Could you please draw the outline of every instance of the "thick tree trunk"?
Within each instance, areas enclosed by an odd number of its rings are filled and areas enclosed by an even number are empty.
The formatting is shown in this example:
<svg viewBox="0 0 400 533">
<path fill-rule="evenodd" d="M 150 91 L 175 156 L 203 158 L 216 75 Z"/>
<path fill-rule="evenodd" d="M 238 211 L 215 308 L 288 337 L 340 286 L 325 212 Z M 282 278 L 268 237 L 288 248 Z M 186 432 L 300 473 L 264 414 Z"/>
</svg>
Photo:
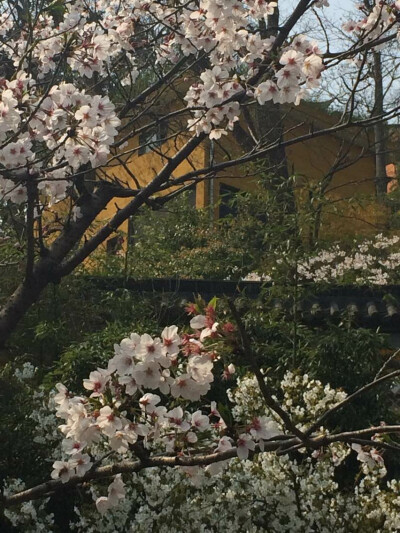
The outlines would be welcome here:
<svg viewBox="0 0 400 533">
<path fill-rule="evenodd" d="M 38 259 L 29 274 L 10 297 L 7 302 L 0 311 L 0 348 L 4 346 L 22 318 L 29 309 L 37 300 L 44 289 L 52 282 L 58 282 L 60 278 L 59 271 L 62 262 L 79 242 L 92 222 L 105 207 L 113 195 L 106 188 L 100 189 L 96 193 L 88 197 L 81 218 L 69 223 L 47 251 L 47 255 Z"/>
</svg>

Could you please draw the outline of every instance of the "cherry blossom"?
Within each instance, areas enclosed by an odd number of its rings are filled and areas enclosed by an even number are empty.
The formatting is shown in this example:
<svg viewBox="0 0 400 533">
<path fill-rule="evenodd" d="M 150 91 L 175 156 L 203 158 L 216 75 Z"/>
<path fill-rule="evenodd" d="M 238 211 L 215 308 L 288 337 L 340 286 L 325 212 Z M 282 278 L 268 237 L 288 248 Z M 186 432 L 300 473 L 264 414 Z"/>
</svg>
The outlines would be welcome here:
<svg viewBox="0 0 400 533">
<path fill-rule="evenodd" d="M 223 380 L 228 380 L 232 378 L 236 372 L 236 370 L 235 366 L 231 363 L 225 368 L 221 376 Z"/>
<path fill-rule="evenodd" d="M 93 391 L 91 397 L 99 396 L 104 390 L 110 378 L 110 375 L 108 371 L 103 369 L 98 369 L 98 370 L 91 372 L 88 379 L 85 379 L 83 383 L 85 389 Z"/>
<path fill-rule="evenodd" d="M 181 345 L 181 340 L 178 334 L 178 328 L 175 326 L 165 327 L 161 335 L 166 352 L 171 356 L 178 354 L 180 343 Z"/>
<path fill-rule="evenodd" d="M 250 435 L 257 440 L 266 440 L 271 438 L 279 434 L 279 427 L 277 423 L 273 420 L 265 416 L 261 417 L 254 417 L 251 423 L 250 430 Z"/>
<path fill-rule="evenodd" d="M 247 434 L 241 434 L 237 440 L 237 454 L 239 458 L 239 459 L 244 460 L 248 458 L 249 452 L 250 450 L 253 451 L 255 450 L 255 442 L 253 441 L 251 436 Z"/>
<path fill-rule="evenodd" d="M 191 421 L 192 426 L 201 430 L 207 429 L 209 426 L 209 417 L 205 415 L 203 415 L 201 411 L 197 411 L 192 414 Z"/>
<path fill-rule="evenodd" d="M 75 469 L 76 474 L 81 477 L 85 475 L 92 467 L 94 465 L 91 463 L 90 456 L 87 454 L 77 453 L 72 456 L 72 457 L 70 461 L 71 464 Z"/>
<path fill-rule="evenodd" d="M 113 409 L 109 406 L 104 406 L 106 407 L 101 408 L 98 416 L 96 422 L 99 427 L 103 432 L 103 433 L 109 437 L 113 437 L 116 431 L 122 429 L 122 422 L 120 418 L 116 415 Z"/>
<path fill-rule="evenodd" d="M 53 464 L 53 470 L 50 476 L 54 479 L 60 478 L 63 483 L 67 483 L 71 477 L 75 472 L 75 468 L 74 464 L 69 461 L 55 461 Z"/>
<path fill-rule="evenodd" d="M 85 383 L 86 396 L 74 396 L 65 386 L 58 384 L 53 399 L 56 406 L 56 416 L 66 421 L 58 427 L 64 436 L 61 446 L 63 458 L 54 462 L 51 478 L 63 486 L 75 477 L 90 481 L 92 470 L 96 476 L 103 470 L 110 472 L 120 464 L 129 470 L 129 464 L 136 468 L 152 466 L 151 459 L 164 461 L 172 459 L 172 466 L 198 489 L 207 484 L 219 483 L 220 477 L 251 468 L 253 475 L 263 472 L 259 465 L 264 461 L 278 462 L 282 474 L 291 463 L 288 456 L 275 455 L 268 446 L 273 445 L 277 451 L 287 437 L 285 423 L 276 410 L 269 408 L 253 373 L 235 379 L 228 392 L 231 408 L 229 428 L 222 418 L 215 401 L 209 402 L 204 397 L 209 391 L 217 365 L 232 340 L 223 333 L 225 328 L 232 335 L 236 330 L 229 321 L 221 323 L 221 331 L 216 338 L 207 337 L 201 345 L 201 353 L 187 356 L 183 344 L 179 340 L 191 335 L 199 335 L 199 329 L 194 334 L 181 332 L 173 325 L 165 329 L 160 338 L 177 339 L 176 363 L 168 371 L 172 390 L 158 395 L 159 385 L 149 388 L 138 385 L 129 393 L 121 378 L 133 379 L 125 373 L 126 367 L 110 363 L 107 370 L 97 369 Z M 287 372 L 281 382 L 281 404 L 298 428 L 306 429 L 320 415 L 347 399 L 346 394 L 303 375 Z M 349 441 L 348 431 L 343 442 L 336 442 L 313 451 L 314 463 L 329 464 L 331 469 L 341 464 L 353 448 L 356 453 L 363 473 L 368 479 L 382 477 L 386 472 L 380 447 L 380 434 L 371 437 L 371 445 L 362 445 Z M 146 363 L 156 364 L 153 350 L 143 352 L 142 339 L 146 348 L 150 340 L 160 342 L 149 335 L 132 335 L 115 345 L 109 361 L 130 355 L 135 368 Z M 125 498 L 127 490 L 119 472 L 110 484 L 106 496 L 99 496 L 96 488 L 92 489 L 98 512 L 103 514 L 120 505 Z M 197 307 L 210 322 L 217 319 L 215 304 L 206 306 L 199 302 Z M 301 447 L 297 452 L 304 455 L 304 461 L 290 467 L 298 471 L 306 465 L 311 468 L 306 447 Z M 195 459 L 200 453 L 200 464 L 192 466 L 180 465 L 181 461 Z M 313 438 L 319 439 L 330 432 L 320 426 Z M 210 453 L 211 464 L 204 463 L 204 453 Z M 95 386 L 97 379 L 105 378 L 100 388 Z M 98 464 L 104 461 L 105 466 L 94 472 Z M 221 348 L 221 355 L 216 355 L 216 345 Z M 255 463 L 240 465 L 250 458 Z M 234 366 L 229 364 L 230 373 L 234 375 Z M 221 454 L 221 460 L 215 461 L 215 454 Z M 213 357 L 208 351 L 212 345 Z M 229 406 L 223 405 L 224 413 Z"/>
<path fill-rule="evenodd" d="M 108 490 L 108 497 L 99 497 L 96 501 L 96 506 L 100 513 L 103 514 L 109 509 L 118 505 L 119 500 L 125 497 L 125 492 L 124 483 L 121 474 L 117 474 L 115 477 L 113 482 L 109 485 Z"/>
</svg>

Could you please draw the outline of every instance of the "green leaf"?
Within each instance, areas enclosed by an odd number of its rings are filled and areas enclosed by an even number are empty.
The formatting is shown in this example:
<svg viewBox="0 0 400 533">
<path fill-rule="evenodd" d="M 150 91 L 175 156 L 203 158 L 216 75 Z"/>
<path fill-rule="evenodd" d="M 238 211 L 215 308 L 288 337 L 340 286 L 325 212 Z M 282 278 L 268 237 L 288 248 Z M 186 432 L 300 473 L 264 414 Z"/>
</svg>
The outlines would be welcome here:
<svg viewBox="0 0 400 533">
<path fill-rule="evenodd" d="M 218 298 L 215 295 L 210 301 L 208 304 L 208 307 L 213 307 L 211 308 L 216 309 L 217 303 Z"/>
</svg>

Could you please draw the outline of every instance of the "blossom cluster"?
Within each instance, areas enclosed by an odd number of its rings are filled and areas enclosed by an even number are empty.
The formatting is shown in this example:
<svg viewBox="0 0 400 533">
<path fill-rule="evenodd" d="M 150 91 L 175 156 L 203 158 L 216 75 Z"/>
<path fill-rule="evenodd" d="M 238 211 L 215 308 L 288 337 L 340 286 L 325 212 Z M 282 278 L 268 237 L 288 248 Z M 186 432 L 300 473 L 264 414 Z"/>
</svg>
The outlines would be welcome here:
<svg viewBox="0 0 400 533">
<path fill-rule="evenodd" d="M 68 482 L 72 475 L 84 476 L 93 466 L 91 455 L 108 451 L 124 456 L 134 453 L 136 444 L 148 450 L 189 454 L 200 445 L 214 447 L 216 451 L 232 448 L 231 441 L 220 433 L 226 426 L 213 402 L 206 415 L 201 409 L 186 410 L 188 402 L 196 404 L 209 390 L 214 379 L 213 368 L 217 357 L 212 348 L 214 339 L 220 336 L 212 308 L 208 308 L 207 315 L 197 315 L 190 321 L 195 333 L 179 335 L 177 326 L 166 327 L 159 338 L 153 338 L 147 334 L 132 334 L 114 346 L 114 355 L 105 369 L 97 368 L 84 382 L 84 388 L 88 391 L 89 397 L 73 396 L 64 385 L 58 383 L 54 400 L 57 406 L 57 416 L 66 420 L 60 427 L 65 437 L 62 446 L 66 458 L 53 464 L 52 478 Z M 123 490 L 123 482 L 114 480 L 108 495 L 97 500 L 97 506 L 101 512 L 116 504 Z M 247 458 L 249 448 L 255 449 L 244 434 L 238 442 L 239 448 Z M 234 365 L 229 365 L 224 371 L 226 378 L 234 373 Z"/>
<path fill-rule="evenodd" d="M 231 461 L 229 467 L 211 476 L 201 468 L 152 469 L 132 476 L 124 487 L 130 499 L 107 514 L 108 524 L 101 526 L 101 532 L 124 531 L 128 523 L 139 532 L 153 530 L 178 533 L 185 531 L 192 533 L 204 530 L 219 531 L 262 531 L 266 529 L 274 533 L 303 531 L 307 528 L 328 531 L 336 530 L 342 533 L 361 530 L 373 533 L 378 520 L 384 532 L 395 532 L 397 525 L 395 516 L 398 509 L 399 493 L 398 483 L 393 481 L 381 487 L 382 459 L 375 450 L 369 451 L 358 445 L 353 445 L 353 449 L 343 444 L 333 444 L 301 460 L 290 459 L 288 455 L 278 455 L 268 452 L 257 455 L 251 460 Z M 321 412 L 321 406 L 331 407 L 344 398 L 345 394 L 308 377 L 288 372 L 281 383 L 285 407 L 297 421 L 311 420 Z M 239 424 L 246 420 L 274 416 L 264 403 L 254 377 L 249 375 L 237 381 L 237 385 L 229 394 L 234 406 L 233 414 Z M 342 491 L 336 479 L 336 468 L 344 462 L 350 453 L 356 453 L 362 467 L 363 475 L 350 492 Z M 99 528 L 96 515 L 79 511 L 77 521 L 73 526 L 73 530 L 95 532 Z M 376 507 L 376 496 L 380 503 L 378 513 Z M 189 512 L 191 517 L 190 524 L 185 520 Z M 304 410 L 299 411 L 298 403 L 303 404 Z"/>
<path fill-rule="evenodd" d="M 38 14 L 35 24 L 31 27 L 17 26 L 13 21 L 18 19 L 18 15 L 13 10 L 12 6 L 8 5 L 2 14 L 3 24 L 2 28 L 5 36 L 8 32 L 10 38 L 1 47 L 2 51 L 11 59 L 16 67 L 30 68 L 34 62 L 40 80 L 48 73 L 56 70 L 60 54 L 67 54 L 67 64 L 80 75 L 91 79 L 95 73 L 106 75 L 106 67 L 114 57 L 118 55 L 122 49 L 132 52 L 133 48 L 129 41 L 134 29 L 134 24 L 138 18 L 126 2 L 121 3 L 120 9 L 115 1 L 107 2 L 103 0 L 95 2 L 89 1 L 76 0 L 65 5 L 61 22 L 54 16 L 45 11 Z M 94 14 L 101 15 L 100 23 L 94 23 Z"/>
<path fill-rule="evenodd" d="M 178 2 L 173 8 L 164 2 L 91 1 L 73 0 L 62 7 L 62 17 L 53 15 L 51 9 L 38 13 L 32 26 L 15 23 L 19 16 L 12 4 L 5 5 L 0 13 L 1 21 L 0 50 L 14 65 L 15 71 L 10 79 L 1 78 L 0 90 L 0 162 L 4 170 L 0 182 L 0 195 L 18 204 L 27 200 L 27 181 L 35 179 L 39 186 L 42 197 L 47 195 L 51 204 L 65 197 L 69 184 L 68 177 L 88 162 L 93 167 L 106 164 L 120 122 L 110 101 L 100 93 L 89 93 L 82 89 L 94 75 L 105 79 L 116 61 L 126 76 L 121 81 L 122 85 L 134 83 L 138 75 L 137 48 L 155 52 L 159 63 L 176 61 L 178 55 L 209 53 L 212 67 L 201 73 L 199 83 L 192 85 L 186 97 L 189 108 L 200 108 L 189 121 L 190 128 L 218 138 L 238 120 L 240 104 L 232 100 L 237 92 L 249 89 L 247 82 L 257 71 L 256 63 L 264 60 L 273 45 L 273 38 L 262 39 L 259 32 L 252 31 L 255 21 L 265 19 L 274 12 L 276 2 L 203 0 L 199 2 Z M 312 86 L 322 70 L 322 62 L 317 46 L 300 35 L 284 50 L 276 74 L 276 90 L 282 101 L 296 101 L 302 93 L 301 84 Z M 263 84 L 255 95 L 260 102 L 277 97 Z M 156 29 L 161 38 L 143 40 L 143 27 L 149 32 Z M 70 84 L 61 81 L 67 68 L 75 74 Z"/>
<path fill-rule="evenodd" d="M 276 103 L 299 103 L 306 93 L 306 89 L 317 87 L 321 73 L 324 68 L 320 50 L 317 43 L 302 35 L 295 36 L 289 44 L 280 51 L 280 59 L 273 67 L 266 81 L 262 81 L 254 86 L 250 80 L 262 78 L 261 68 L 264 60 L 268 59 L 274 47 L 274 37 L 263 38 L 260 33 L 248 30 L 250 20 L 266 19 L 272 14 L 277 4 L 273 2 L 250 2 L 207 0 L 200 3 L 201 8 L 190 15 L 190 23 L 183 26 L 190 37 L 190 48 L 183 48 L 184 52 L 193 51 L 193 46 L 210 52 L 213 68 L 205 71 L 200 76 L 201 80 L 191 86 L 185 98 L 190 108 L 196 108 L 193 118 L 189 120 L 189 127 L 198 134 L 205 132 L 212 138 L 219 138 L 233 128 L 234 124 L 239 119 L 240 105 L 236 102 L 231 102 L 237 92 L 246 92 L 248 96 L 254 96 L 261 105 L 270 100 Z M 183 45 L 182 38 L 175 37 L 173 41 Z"/>
<path fill-rule="evenodd" d="M 333 388 L 329 385 L 324 385 L 318 380 L 310 378 L 307 374 L 301 375 L 294 372 L 288 371 L 280 383 L 282 394 L 281 404 L 297 425 L 299 429 L 305 430 L 309 424 L 330 408 L 343 401 L 347 396 L 346 392 Z M 228 392 L 229 398 L 234 406 L 231 413 L 237 421 L 248 420 L 265 414 L 266 409 L 265 404 L 259 390 L 256 378 L 251 374 L 237 380 L 237 387 Z M 275 418 L 279 427 L 283 430 L 282 422 L 272 412 L 267 415 Z"/>
<path fill-rule="evenodd" d="M 294 261 L 290 258 L 283 259 L 279 256 L 274 266 L 266 273 L 260 274 L 255 272 L 251 272 L 241 279 L 245 281 L 266 282 L 273 284 L 276 279 L 276 274 L 280 266 L 289 264 L 297 273 L 297 281 L 302 282 L 313 281 L 319 283 L 339 282 L 374 285 L 383 285 L 394 284 L 398 282 L 397 272 L 400 265 L 400 254 L 399 247 L 400 237 L 394 235 L 390 237 L 379 234 L 372 238 L 359 241 L 354 241 L 351 247 L 337 243 L 333 244 L 327 248 L 320 250 L 314 255 Z"/>
<path fill-rule="evenodd" d="M 283 49 L 282 54 L 279 60 L 279 67 L 276 71 L 274 77 L 275 81 L 271 80 L 264 81 L 258 85 L 254 92 L 258 102 L 262 105 L 267 101 L 271 100 L 275 103 L 294 103 L 298 104 L 305 95 L 307 88 L 314 88 L 319 86 L 319 80 L 324 67 L 320 49 L 315 41 L 309 39 L 304 35 L 300 34 L 295 37 L 288 46 Z"/>
<path fill-rule="evenodd" d="M 349 251 L 337 244 L 297 264 L 298 275 L 300 280 L 312 280 L 318 282 L 341 281 L 351 281 L 361 284 L 386 285 L 396 280 L 396 273 L 400 264 L 400 253 L 398 249 L 399 236 L 387 237 L 380 234 L 371 239 L 367 239 L 356 245 L 353 250 Z"/>
<path fill-rule="evenodd" d="M 38 95 L 33 87 L 33 80 L 23 72 L 19 72 L 16 80 L 10 82 L 4 81 L 0 94 L 0 142 L 4 142 L 0 150 L 0 162 L 5 170 L 4 177 L 0 177 L 0 191 L 4 198 L 19 204 L 27 200 L 27 182 L 35 180 L 36 185 L 43 194 L 48 196 L 52 203 L 64 198 L 69 185 L 68 176 L 73 174 L 82 165 L 89 163 L 94 167 L 106 162 L 120 122 L 115 113 L 114 106 L 106 96 L 91 96 L 71 83 L 62 83 L 51 88 L 47 96 Z M 24 125 L 29 123 L 28 132 Z"/>
<path fill-rule="evenodd" d="M 21 528 L 28 533 L 47 533 L 54 530 L 54 515 L 46 510 L 46 506 L 48 499 L 45 500 L 36 505 L 31 501 L 23 503 L 16 512 L 6 509 L 4 512 L 5 517 L 9 520 L 12 526 L 17 530 L 21 530 Z M 3 486 L 3 494 L 6 498 L 9 495 L 26 489 L 25 483 L 19 479 L 13 479 L 11 480 L 6 480 Z"/>
<path fill-rule="evenodd" d="M 361 19 L 357 21 L 352 20 L 346 21 L 343 25 L 343 29 L 348 32 L 360 35 L 364 42 L 374 41 L 386 33 L 393 27 L 397 20 L 397 16 L 400 11 L 400 2 L 391 3 L 379 0 L 376 0 L 371 10 L 367 5 L 359 4 L 358 8 L 363 15 Z M 379 44 L 376 48 L 374 49 L 379 49 Z"/>
<path fill-rule="evenodd" d="M 166 327 L 159 338 L 154 338 L 147 334 L 139 335 L 134 333 L 114 346 L 114 355 L 109 361 L 107 368 L 94 370 L 82 384 L 90 396 L 73 396 L 64 385 L 58 384 L 54 401 L 57 407 L 56 415 L 66 422 L 59 427 L 65 437 L 62 446 L 65 458 L 54 462 L 52 477 L 66 483 L 75 475 L 82 477 L 93 467 L 93 456 L 110 452 L 124 456 L 135 455 L 138 446 L 149 452 L 177 453 L 190 456 L 199 446 L 217 452 L 231 450 L 236 443 L 236 454 L 242 460 L 247 459 L 250 451 L 254 451 L 257 445 L 262 450 L 265 442 L 280 433 L 275 421 L 269 416 L 253 417 L 248 423 L 238 426 L 237 436 L 235 440 L 222 434 L 227 426 L 213 401 L 206 410 L 196 408 L 196 403 L 208 393 L 214 378 L 214 363 L 220 359 L 216 351 L 217 341 L 235 330 L 229 322 L 222 325 L 215 321 L 215 308 L 211 305 L 206 306 L 204 314 L 197 314 L 196 305 L 189 308 L 195 315 L 189 323 L 194 333 L 179 335 L 177 326 Z M 117 504 L 123 494 L 123 481 L 119 478 L 109 487 L 109 496 L 97 498 L 96 504 L 100 513 Z M 214 475 L 226 467 L 226 460 L 206 466 L 205 471 Z M 221 376 L 223 380 L 231 379 L 235 372 L 235 366 L 231 363 L 224 368 Z"/>
</svg>

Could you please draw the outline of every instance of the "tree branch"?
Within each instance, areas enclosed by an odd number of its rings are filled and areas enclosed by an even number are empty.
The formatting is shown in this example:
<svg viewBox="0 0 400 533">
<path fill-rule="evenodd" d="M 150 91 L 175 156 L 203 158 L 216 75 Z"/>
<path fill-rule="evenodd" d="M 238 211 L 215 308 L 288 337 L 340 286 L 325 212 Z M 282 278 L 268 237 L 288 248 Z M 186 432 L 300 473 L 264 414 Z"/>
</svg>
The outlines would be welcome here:
<svg viewBox="0 0 400 533">
<path fill-rule="evenodd" d="M 337 404 L 329 410 L 324 413 L 316 422 L 312 424 L 305 434 L 308 436 L 318 429 L 326 419 L 349 404 L 356 398 L 357 398 L 366 392 L 374 388 L 382 383 L 394 378 L 400 375 L 400 369 L 374 380 L 356 391 L 341 402 Z"/>
<path fill-rule="evenodd" d="M 230 299 L 228 302 L 233 316 L 237 324 L 242 343 L 243 351 L 243 355 L 250 360 L 251 368 L 255 375 L 261 392 L 267 406 L 279 416 L 283 422 L 286 428 L 303 442 L 307 445 L 307 436 L 296 427 L 289 415 L 273 397 L 273 393 L 269 386 L 266 384 L 265 379 L 257 363 L 257 359 L 252 350 L 251 343 L 246 331 L 242 320 L 233 301 Z"/>
</svg>

